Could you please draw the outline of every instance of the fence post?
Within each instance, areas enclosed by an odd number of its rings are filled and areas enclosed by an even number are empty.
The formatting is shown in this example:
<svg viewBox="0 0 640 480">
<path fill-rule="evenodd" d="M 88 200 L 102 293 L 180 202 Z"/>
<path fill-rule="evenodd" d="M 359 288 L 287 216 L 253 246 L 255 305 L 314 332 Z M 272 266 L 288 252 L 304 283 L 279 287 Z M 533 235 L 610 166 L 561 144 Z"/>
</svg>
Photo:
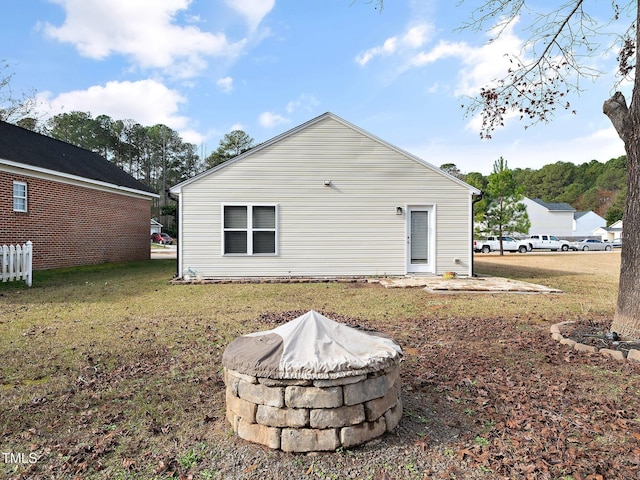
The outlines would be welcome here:
<svg viewBox="0 0 640 480">
<path fill-rule="evenodd" d="M 32 242 L 28 240 L 23 251 L 24 269 L 25 280 L 28 287 L 32 287 Z"/>
<path fill-rule="evenodd" d="M 2 277 L 2 281 L 5 282 L 8 280 L 8 272 L 9 248 L 7 245 L 2 245 L 1 249 L 2 255 L 0 265 L 1 269 L 0 276 Z"/>
<path fill-rule="evenodd" d="M 16 250 L 14 245 L 9 245 L 9 258 L 8 280 L 13 282 L 16 278 Z"/>
</svg>

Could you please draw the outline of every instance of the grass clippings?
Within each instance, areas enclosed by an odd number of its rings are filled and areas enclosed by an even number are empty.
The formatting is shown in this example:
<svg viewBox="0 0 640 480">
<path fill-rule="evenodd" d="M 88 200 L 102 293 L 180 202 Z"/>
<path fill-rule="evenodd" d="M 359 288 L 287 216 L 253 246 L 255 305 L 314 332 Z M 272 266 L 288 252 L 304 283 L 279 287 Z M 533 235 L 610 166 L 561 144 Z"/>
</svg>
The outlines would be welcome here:
<svg viewBox="0 0 640 480">
<path fill-rule="evenodd" d="M 386 289 L 376 284 L 287 284 L 169 285 L 176 262 L 163 260 L 41 272 L 36 272 L 32 289 L 14 284 L 0 284 L 0 478 L 99 479 L 260 479 L 357 478 L 362 479 L 489 478 L 557 479 L 638 478 L 640 471 L 640 369 L 634 364 L 576 352 L 550 339 L 549 325 L 565 321 L 608 323 L 613 318 L 620 253 L 559 253 L 476 256 L 476 271 L 560 288 L 563 295 L 469 294 L 433 295 L 418 289 Z M 227 344 L 241 334 L 273 328 L 312 308 L 345 323 L 379 330 L 396 338 L 405 352 L 402 369 L 404 416 L 396 431 L 357 448 L 316 455 L 294 455 L 271 450 L 238 439 L 226 421 L 220 358 Z"/>
</svg>

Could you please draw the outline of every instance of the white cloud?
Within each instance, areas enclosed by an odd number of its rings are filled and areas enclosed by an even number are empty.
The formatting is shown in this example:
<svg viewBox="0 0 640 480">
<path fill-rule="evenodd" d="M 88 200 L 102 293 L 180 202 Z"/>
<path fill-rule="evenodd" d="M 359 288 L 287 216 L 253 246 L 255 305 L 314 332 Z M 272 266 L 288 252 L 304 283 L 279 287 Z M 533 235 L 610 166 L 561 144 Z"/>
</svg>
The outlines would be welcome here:
<svg viewBox="0 0 640 480">
<path fill-rule="evenodd" d="M 446 138 L 432 139 L 426 144 L 403 146 L 409 151 L 421 158 L 435 165 L 450 162 L 455 164 L 465 173 L 475 171 L 487 175 L 491 173 L 493 162 L 501 156 L 507 160 L 510 168 L 529 168 L 538 169 L 558 161 L 571 162 L 578 165 L 594 159 L 603 162 L 625 154 L 623 142 L 618 137 L 612 126 L 590 132 L 583 136 L 568 136 L 550 140 L 546 134 L 528 136 L 520 135 L 508 138 L 500 136 L 488 141 L 461 135 L 459 141 L 453 142 Z M 555 128 L 549 124 L 548 128 Z"/>
<path fill-rule="evenodd" d="M 461 66 L 457 74 L 457 82 L 453 85 L 454 95 L 459 96 L 472 96 L 478 93 L 480 88 L 500 77 L 508 70 L 509 62 L 507 55 L 516 55 L 520 53 L 524 43 L 514 32 L 517 22 L 513 22 L 498 36 L 492 31 L 488 32 L 489 37 L 496 37 L 493 41 L 480 46 L 474 46 L 462 41 L 441 40 L 428 48 L 423 48 L 431 40 L 433 28 L 425 23 L 413 27 L 401 34 L 387 39 L 383 44 L 367 50 L 356 57 L 356 61 L 360 66 L 364 66 L 376 57 L 393 56 L 395 61 L 401 64 L 397 69 L 398 74 L 414 68 L 423 68 L 443 60 L 452 58 L 458 60 Z"/>
<path fill-rule="evenodd" d="M 260 24 L 263 19 L 275 6 L 275 0 L 226 0 L 227 5 L 235 11 L 244 17 L 252 32 Z"/>
<path fill-rule="evenodd" d="M 270 112 L 263 112 L 259 117 L 259 122 L 262 127 L 269 128 L 282 124 L 286 124 L 290 120 L 278 114 Z"/>
<path fill-rule="evenodd" d="M 399 36 L 394 36 L 387 39 L 379 46 L 373 47 L 358 55 L 355 60 L 362 68 L 374 58 L 380 56 L 388 56 L 407 51 L 414 50 L 423 46 L 428 40 L 431 34 L 432 27 L 423 23 L 408 29 L 407 31 Z"/>
<path fill-rule="evenodd" d="M 233 78 L 229 76 L 227 76 L 217 80 L 216 84 L 220 90 L 224 92 L 225 93 L 230 93 L 233 89 L 234 88 L 233 83 Z"/>
<path fill-rule="evenodd" d="M 194 26 L 180 26 L 175 23 L 175 16 L 189 7 L 191 0 L 164 0 L 160 3 L 156 0 L 51 0 L 63 7 L 66 13 L 65 22 L 60 26 L 44 25 L 45 34 L 59 41 L 74 44 L 80 55 L 100 60 L 114 54 L 121 54 L 130 58 L 138 65 L 144 68 L 155 68 L 167 70 L 174 76 L 184 78 L 194 75 L 206 67 L 206 58 L 212 56 L 234 57 L 242 50 L 245 40 L 231 44 L 223 33 L 204 32 Z"/>
<path fill-rule="evenodd" d="M 450 57 L 456 57 L 464 59 L 468 57 L 473 51 L 473 49 L 463 42 L 456 42 L 440 41 L 434 48 L 426 52 L 419 52 L 410 59 L 409 64 L 415 67 L 422 67 L 440 60 Z"/>
<path fill-rule="evenodd" d="M 184 142 L 191 143 L 196 145 L 200 145 L 206 140 L 205 136 L 198 132 L 190 129 L 185 130 L 178 131 L 180 136 Z"/>
<path fill-rule="evenodd" d="M 482 114 L 478 113 L 473 115 L 465 125 L 465 129 L 473 132 L 479 134 L 483 127 L 483 123 Z M 509 122 L 516 119 L 520 119 L 521 115 L 519 111 L 514 109 L 511 109 L 506 111 L 503 115 L 503 123 L 505 126 L 509 124 Z M 502 129 L 506 128 L 503 125 L 501 128 Z"/>
<path fill-rule="evenodd" d="M 295 100 L 290 101 L 285 108 L 286 112 L 290 114 L 298 110 L 302 110 L 306 112 L 312 112 L 316 107 L 320 105 L 320 102 L 312 95 L 305 94 L 303 93 Z"/>
<path fill-rule="evenodd" d="M 510 65 L 508 56 L 527 55 L 521 52 L 523 45 L 523 40 L 513 33 L 513 24 L 495 40 L 477 48 L 469 47 L 465 50 L 461 50 L 460 57 L 464 61 L 464 66 L 458 73 L 459 82 L 455 91 L 455 95 L 476 95 L 483 86 L 490 84 L 498 78 L 503 77 L 508 70 Z"/>
<path fill-rule="evenodd" d="M 431 29 L 427 24 L 421 24 L 411 28 L 403 35 L 401 43 L 411 48 L 421 48 L 428 39 L 428 35 Z"/>
<path fill-rule="evenodd" d="M 285 110 L 288 115 L 292 115 L 298 111 L 302 111 L 306 113 L 313 112 L 320 103 L 313 95 L 302 93 L 294 100 L 289 101 L 285 107 Z M 284 116 L 278 113 L 272 112 L 264 112 L 259 117 L 259 123 L 262 127 L 271 128 L 283 124 L 290 123 L 291 119 Z"/>
<path fill-rule="evenodd" d="M 545 165 L 559 161 L 567 161 L 577 164 L 581 164 L 595 159 L 601 162 L 605 162 L 610 159 L 618 157 L 625 154 L 623 142 L 617 135 L 613 126 L 603 129 L 595 130 L 583 136 L 578 136 L 549 141 L 539 142 L 535 138 L 526 139 L 527 145 L 522 144 L 524 137 L 519 141 L 513 142 L 502 155 L 508 159 L 513 158 L 513 163 L 509 160 L 510 167 L 515 168 L 520 165 L 526 165 L 535 168 L 540 168 Z"/>
<path fill-rule="evenodd" d="M 185 98 L 177 92 L 154 80 L 150 79 L 133 82 L 123 82 L 111 81 L 102 86 L 93 86 L 85 90 L 80 90 L 62 93 L 54 97 L 49 93 L 45 93 L 40 96 L 52 107 L 52 116 L 61 112 L 78 111 L 89 112 L 93 115 L 107 115 L 115 119 L 132 119 L 146 126 L 162 123 L 175 130 L 184 130 L 188 123 L 188 118 L 178 114 L 180 105 L 185 102 Z"/>
</svg>

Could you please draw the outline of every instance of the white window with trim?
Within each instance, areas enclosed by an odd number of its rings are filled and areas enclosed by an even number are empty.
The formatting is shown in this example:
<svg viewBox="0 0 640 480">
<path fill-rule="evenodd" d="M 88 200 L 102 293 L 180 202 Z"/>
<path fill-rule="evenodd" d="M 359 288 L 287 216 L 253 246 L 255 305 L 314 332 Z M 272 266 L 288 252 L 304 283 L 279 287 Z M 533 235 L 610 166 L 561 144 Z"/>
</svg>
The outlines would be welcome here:
<svg viewBox="0 0 640 480">
<path fill-rule="evenodd" d="M 13 210 L 17 212 L 27 212 L 27 182 L 15 181 L 13 183 Z"/>
<path fill-rule="evenodd" d="M 223 226 L 222 255 L 277 255 L 278 235 L 277 227 L 278 223 L 278 210 L 277 205 L 262 205 L 250 204 L 246 205 L 228 204 L 222 206 L 222 220 Z"/>
</svg>

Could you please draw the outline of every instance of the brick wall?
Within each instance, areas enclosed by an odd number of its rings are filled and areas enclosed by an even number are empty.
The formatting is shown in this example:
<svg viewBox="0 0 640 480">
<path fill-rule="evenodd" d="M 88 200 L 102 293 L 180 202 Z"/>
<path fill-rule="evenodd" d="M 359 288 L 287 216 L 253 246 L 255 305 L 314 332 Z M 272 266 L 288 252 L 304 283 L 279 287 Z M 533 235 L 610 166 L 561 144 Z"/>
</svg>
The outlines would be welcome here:
<svg viewBox="0 0 640 480">
<path fill-rule="evenodd" d="M 24 243 L 30 239 L 33 243 L 33 270 L 144 259 L 150 258 L 150 200 L 137 198 L 53 181 L 4 172 L 0 172 L 0 245 Z M 24 213 L 13 211 L 13 181 L 27 182 L 28 211 Z"/>
</svg>

